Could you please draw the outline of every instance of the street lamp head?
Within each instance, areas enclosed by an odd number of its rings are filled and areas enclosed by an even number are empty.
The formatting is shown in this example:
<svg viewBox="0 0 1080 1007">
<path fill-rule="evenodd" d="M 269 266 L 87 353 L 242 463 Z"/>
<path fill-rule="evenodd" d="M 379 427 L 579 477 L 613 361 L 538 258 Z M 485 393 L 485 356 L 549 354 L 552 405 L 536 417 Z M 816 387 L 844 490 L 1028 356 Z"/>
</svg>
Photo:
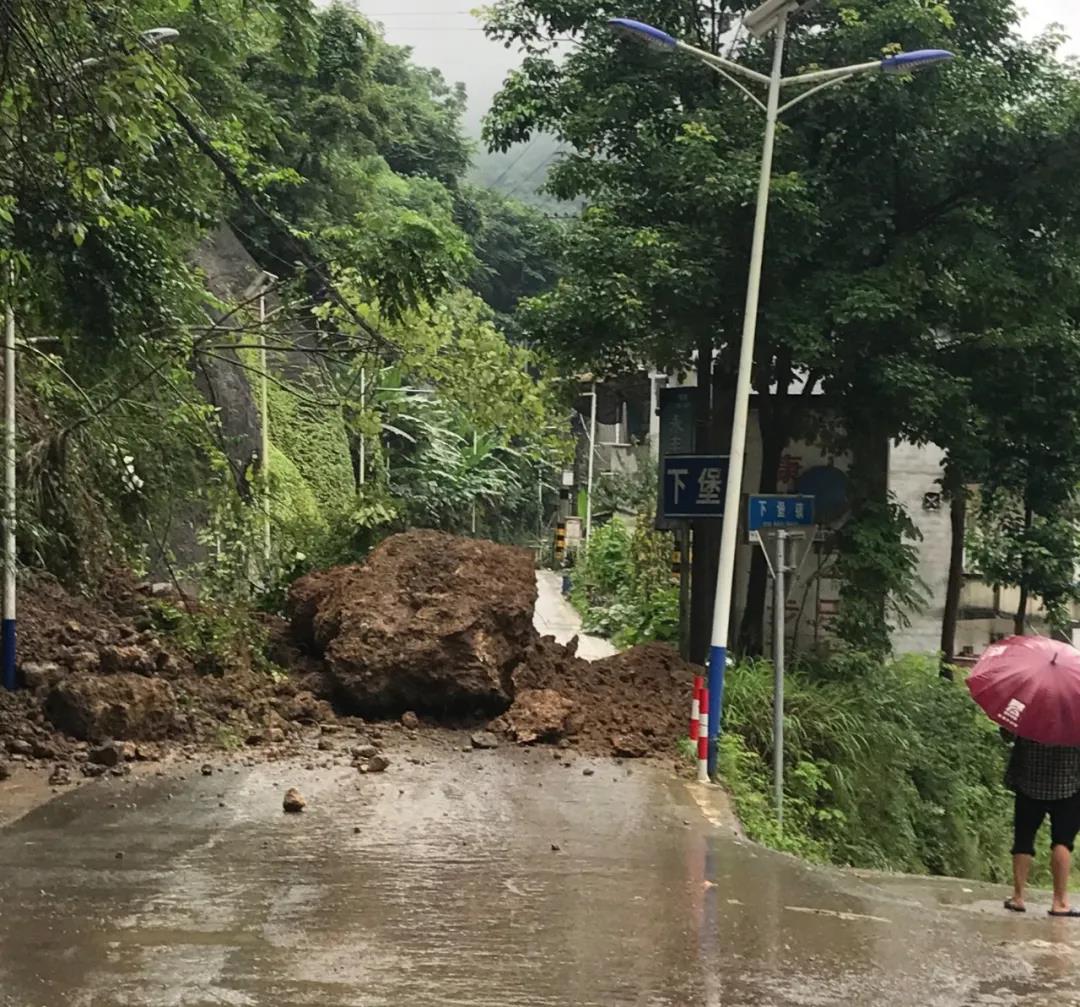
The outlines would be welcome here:
<svg viewBox="0 0 1080 1007">
<path fill-rule="evenodd" d="M 140 33 L 139 37 L 141 44 L 148 48 L 157 48 L 163 45 L 170 44 L 176 41 L 180 37 L 180 32 L 176 29 L 165 27 L 158 27 Z"/>
<path fill-rule="evenodd" d="M 884 74 L 897 75 L 915 72 L 928 66 L 953 60 L 955 56 L 950 51 L 935 49 L 930 49 L 900 53 L 883 59 L 880 64 L 881 70 Z"/>
<path fill-rule="evenodd" d="M 674 37 L 659 29 L 645 23 L 625 18 L 616 18 L 608 21 L 608 27 L 614 32 L 654 48 L 668 50 L 677 48 L 679 43 Z"/>
<path fill-rule="evenodd" d="M 770 33 L 777 25 L 781 18 L 791 14 L 801 6 L 803 0 L 766 0 L 761 5 L 746 14 L 743 19 L 743 25 L 749 32 L 757 38 L 761 38 Z"/>
</svg>

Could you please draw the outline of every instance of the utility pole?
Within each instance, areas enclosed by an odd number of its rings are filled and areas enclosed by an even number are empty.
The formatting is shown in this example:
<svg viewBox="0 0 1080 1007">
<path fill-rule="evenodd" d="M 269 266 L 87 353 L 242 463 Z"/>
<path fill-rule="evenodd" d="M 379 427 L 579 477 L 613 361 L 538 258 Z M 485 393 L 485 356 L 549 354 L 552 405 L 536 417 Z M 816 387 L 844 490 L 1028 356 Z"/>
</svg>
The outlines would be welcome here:
<svg viewBox="0 0 1080 1007">
<path fill-rule="evenodd" d="M 475 493 L 472 500 L 471 517 L 471 532 L 474 537 L 477 535 L 478 524 L 477 505 L 477 501 Z M 478 442 L 478 434 L 474 430 L 473 439 L 473 464 L 475 465 L 477 460 Z"/>
<path fill-rule="evenodd" d="M 366 438 L 361 430 L 359 448 L 359 466 L 358 481 L 360 486 L 364 486 L 366 478 Z M 367 389 L 366 372 L 366 368 L 361 368 L 360 377 L 360 404 L 362 415 L 366 410 L 366 393 Z"/>
</svg>

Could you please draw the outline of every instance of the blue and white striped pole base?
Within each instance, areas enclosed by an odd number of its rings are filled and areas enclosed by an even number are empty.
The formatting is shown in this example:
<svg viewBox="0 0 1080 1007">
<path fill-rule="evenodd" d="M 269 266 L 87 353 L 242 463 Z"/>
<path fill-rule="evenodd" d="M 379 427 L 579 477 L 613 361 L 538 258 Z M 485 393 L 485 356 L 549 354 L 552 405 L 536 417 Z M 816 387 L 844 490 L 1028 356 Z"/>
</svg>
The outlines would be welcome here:
<svg viewBox="0 0 1080 1007">
<path fill-rule="evenodd" d="M 16 619 L 4 619 L 2 625 L 2 648 L 3 684 L 5 689 L 13 692 L 16 688 Z"/>
<path fill-rule="evenodd" d="M 710 779 L 715 780 L 717 773 L 717 747 L 722 715 L 727 653 L 726 646 L 714 646 L 710 648 L 708 667 L 708 774 Z"/>
</svg>

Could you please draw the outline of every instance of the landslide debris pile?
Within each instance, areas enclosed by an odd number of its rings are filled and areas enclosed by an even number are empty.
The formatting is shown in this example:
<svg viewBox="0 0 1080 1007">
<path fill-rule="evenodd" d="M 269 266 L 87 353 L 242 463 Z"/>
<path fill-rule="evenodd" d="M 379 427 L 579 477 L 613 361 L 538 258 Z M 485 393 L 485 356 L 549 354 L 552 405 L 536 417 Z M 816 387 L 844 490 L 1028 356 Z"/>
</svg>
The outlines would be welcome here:
<svg viewBox="0 0 1080 1007">
<path fill-rule="evenodd" d="M 0 747 L 11 761 L 31 763 L 37 760 L 92 764 L 93 750 L 108 741 L 141 742 L 124 748 L 128 758 L 157 758 L 161 742 L 203 743 L 281 741 L 300 724 L 333 717 L 331 709 L 289 681 L 278 681 L 241 663 L 208 671 L 158 627 L 161 605 L 181 605 L 179 597 L 166 585 L 138 584 L 121 573 L 108 579 L 104 594 L 93 602 L 70 594 L 54 579 L 38 574 L 20 588 L 19 676 L 25 688 L 14 694 L 0 692 Z"/>
<path fill-rule="evenodd" d="M 576 642 L 564 647 L 549 637 L 540 638 L 532 625 L 537 589 L 532 555 L 527 551 L 430 531 L 413 531 L 388 538 L 362 565 L 341 567 L 306 576 L 292 585 L 288 605 L 294 643 L 321 665 L 319 693 L 352 714 L 396 717 L 413 710 L 441 719 L 496 716 L 491 728 L 524 745 L 567 740 L 586 753 L 638 757 L 672 752 L 686 725 L 694 669 L 666 645 L 648 644 L 593 664 L 576 657 Z"/>
<path fill-rule="evenodd" d="M 364 564 L 336 568 L 308 575 L 295 583 L 289 592 L 288 609 L 296 644 L 324 663 L 324 682 L 339 707 L 367 716 L 396 716 L 411 710 L 437 717 L 483 716 L 504 711 L 513 698 L 513 673 L 536 636 L 532 622 L 537 593 L 532 554 L 526 550 L 429 531 L 411 531 L 388 538 L 375 549 Z"/>
<path fill-rule="evenodd" d="M 492 725 L 522 744 L 569 739 L 578 750 L 591 754 L 636 758 L 672 753 L 686 729 L 688 705 L 695 669 L 680 658 L 676 650 L 666 644 L 652 643 L 638 646 L 609 658 L 589 663 L 576 656 L 576 640 L 564 647 L 548 636 L 535 641 L 514 673 L 515 699 L 509 710 Z"/>
<path fill-rule="evenodd" d="M 537 591 L 532 555 L 527 551 L 435 532 L 413 531 L 386 539 L 363 564 L 314 573 L 294 583 L 289 598 L 290 622 L 272 630 L 275 657 L 291 672 L 288 679 L 253 668 L 250 654 L 214 655 L 171 631 L 178 610 L 188 609 L 199 618 L 221 619 L 162 584 L 138 584 L 125 574 L 110 575 L 100 596 L 91 601 L 68 593 L 56 580 L 43 576 L 31 577 L 21 588 L 20 676 L 25 688 L 14 694 L 0 690 L 0 780 L 14 763 L 54 763 L 55 782 L 125 770 L 126 761 L 159 758 L 168 745 L 228 745 L 270 743 L 281 753 L 312 723 L 335 727 L 330 700 L 344 712 L 396 718 L 417 726 L 416 712 L 449 722 L 490 722 L 490 731 L 519 744 L 568 743 L 589 754 L 635 757 L 672 753 L 685 728 L 687 700 L 694 672 L 668 646 L 650 644 L 593 664 L 577 658 L 575 642 L 566 647 L 538 635 L 532 623 Z M 477 732 L 473 745 L 493 748 L 498 738 Z M 385 768 L 368 758 L 363 771 Z"/>
</svg>

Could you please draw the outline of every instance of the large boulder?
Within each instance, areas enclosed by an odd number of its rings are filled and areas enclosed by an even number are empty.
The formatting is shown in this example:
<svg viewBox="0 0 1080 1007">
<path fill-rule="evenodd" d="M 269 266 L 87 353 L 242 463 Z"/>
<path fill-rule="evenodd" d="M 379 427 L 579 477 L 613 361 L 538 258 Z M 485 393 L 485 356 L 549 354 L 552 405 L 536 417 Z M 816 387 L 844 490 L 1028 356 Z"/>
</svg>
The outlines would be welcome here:
<svg viewBox="0 0 1080 1007">
<path fill-rule="evenodd" d="M 567 723 L 575 707 L 575 703 L 553 689 L 522 689 L 517 692 L 513 704 L 503 718 L 508 733 L 521 744 L 531 744 L 538 741 L 557 741 L 567 733 Z"/>
<path fill-rule="evenodd" d="M 176 701 L 170 685 L 164 681 L 127 673 L 113 675 L 71 674 L 53 688 L 46 701 L 46 714 L 55 727 L 78 739 L 100 743 L 106 739 L 151 740 L 166 737 L 176 725 Z"/>
<path fill-rule="evenodd" d="M 532 621 L 536 597 L 534 562 L 530 551 L 429 531 L 414 531 L 391 537 L 375 549 L 364 565 L 337 568 L 303 577 L 291 588 L 288 607 L 296 643 L 325 661 L 327 673 L 339 701 L 364 714 L 399 715 L 408 709 L 434 716 L 500 712 L 509 705 L 513 690 L 511 675 L 536 636 Z"/>
</svg>

